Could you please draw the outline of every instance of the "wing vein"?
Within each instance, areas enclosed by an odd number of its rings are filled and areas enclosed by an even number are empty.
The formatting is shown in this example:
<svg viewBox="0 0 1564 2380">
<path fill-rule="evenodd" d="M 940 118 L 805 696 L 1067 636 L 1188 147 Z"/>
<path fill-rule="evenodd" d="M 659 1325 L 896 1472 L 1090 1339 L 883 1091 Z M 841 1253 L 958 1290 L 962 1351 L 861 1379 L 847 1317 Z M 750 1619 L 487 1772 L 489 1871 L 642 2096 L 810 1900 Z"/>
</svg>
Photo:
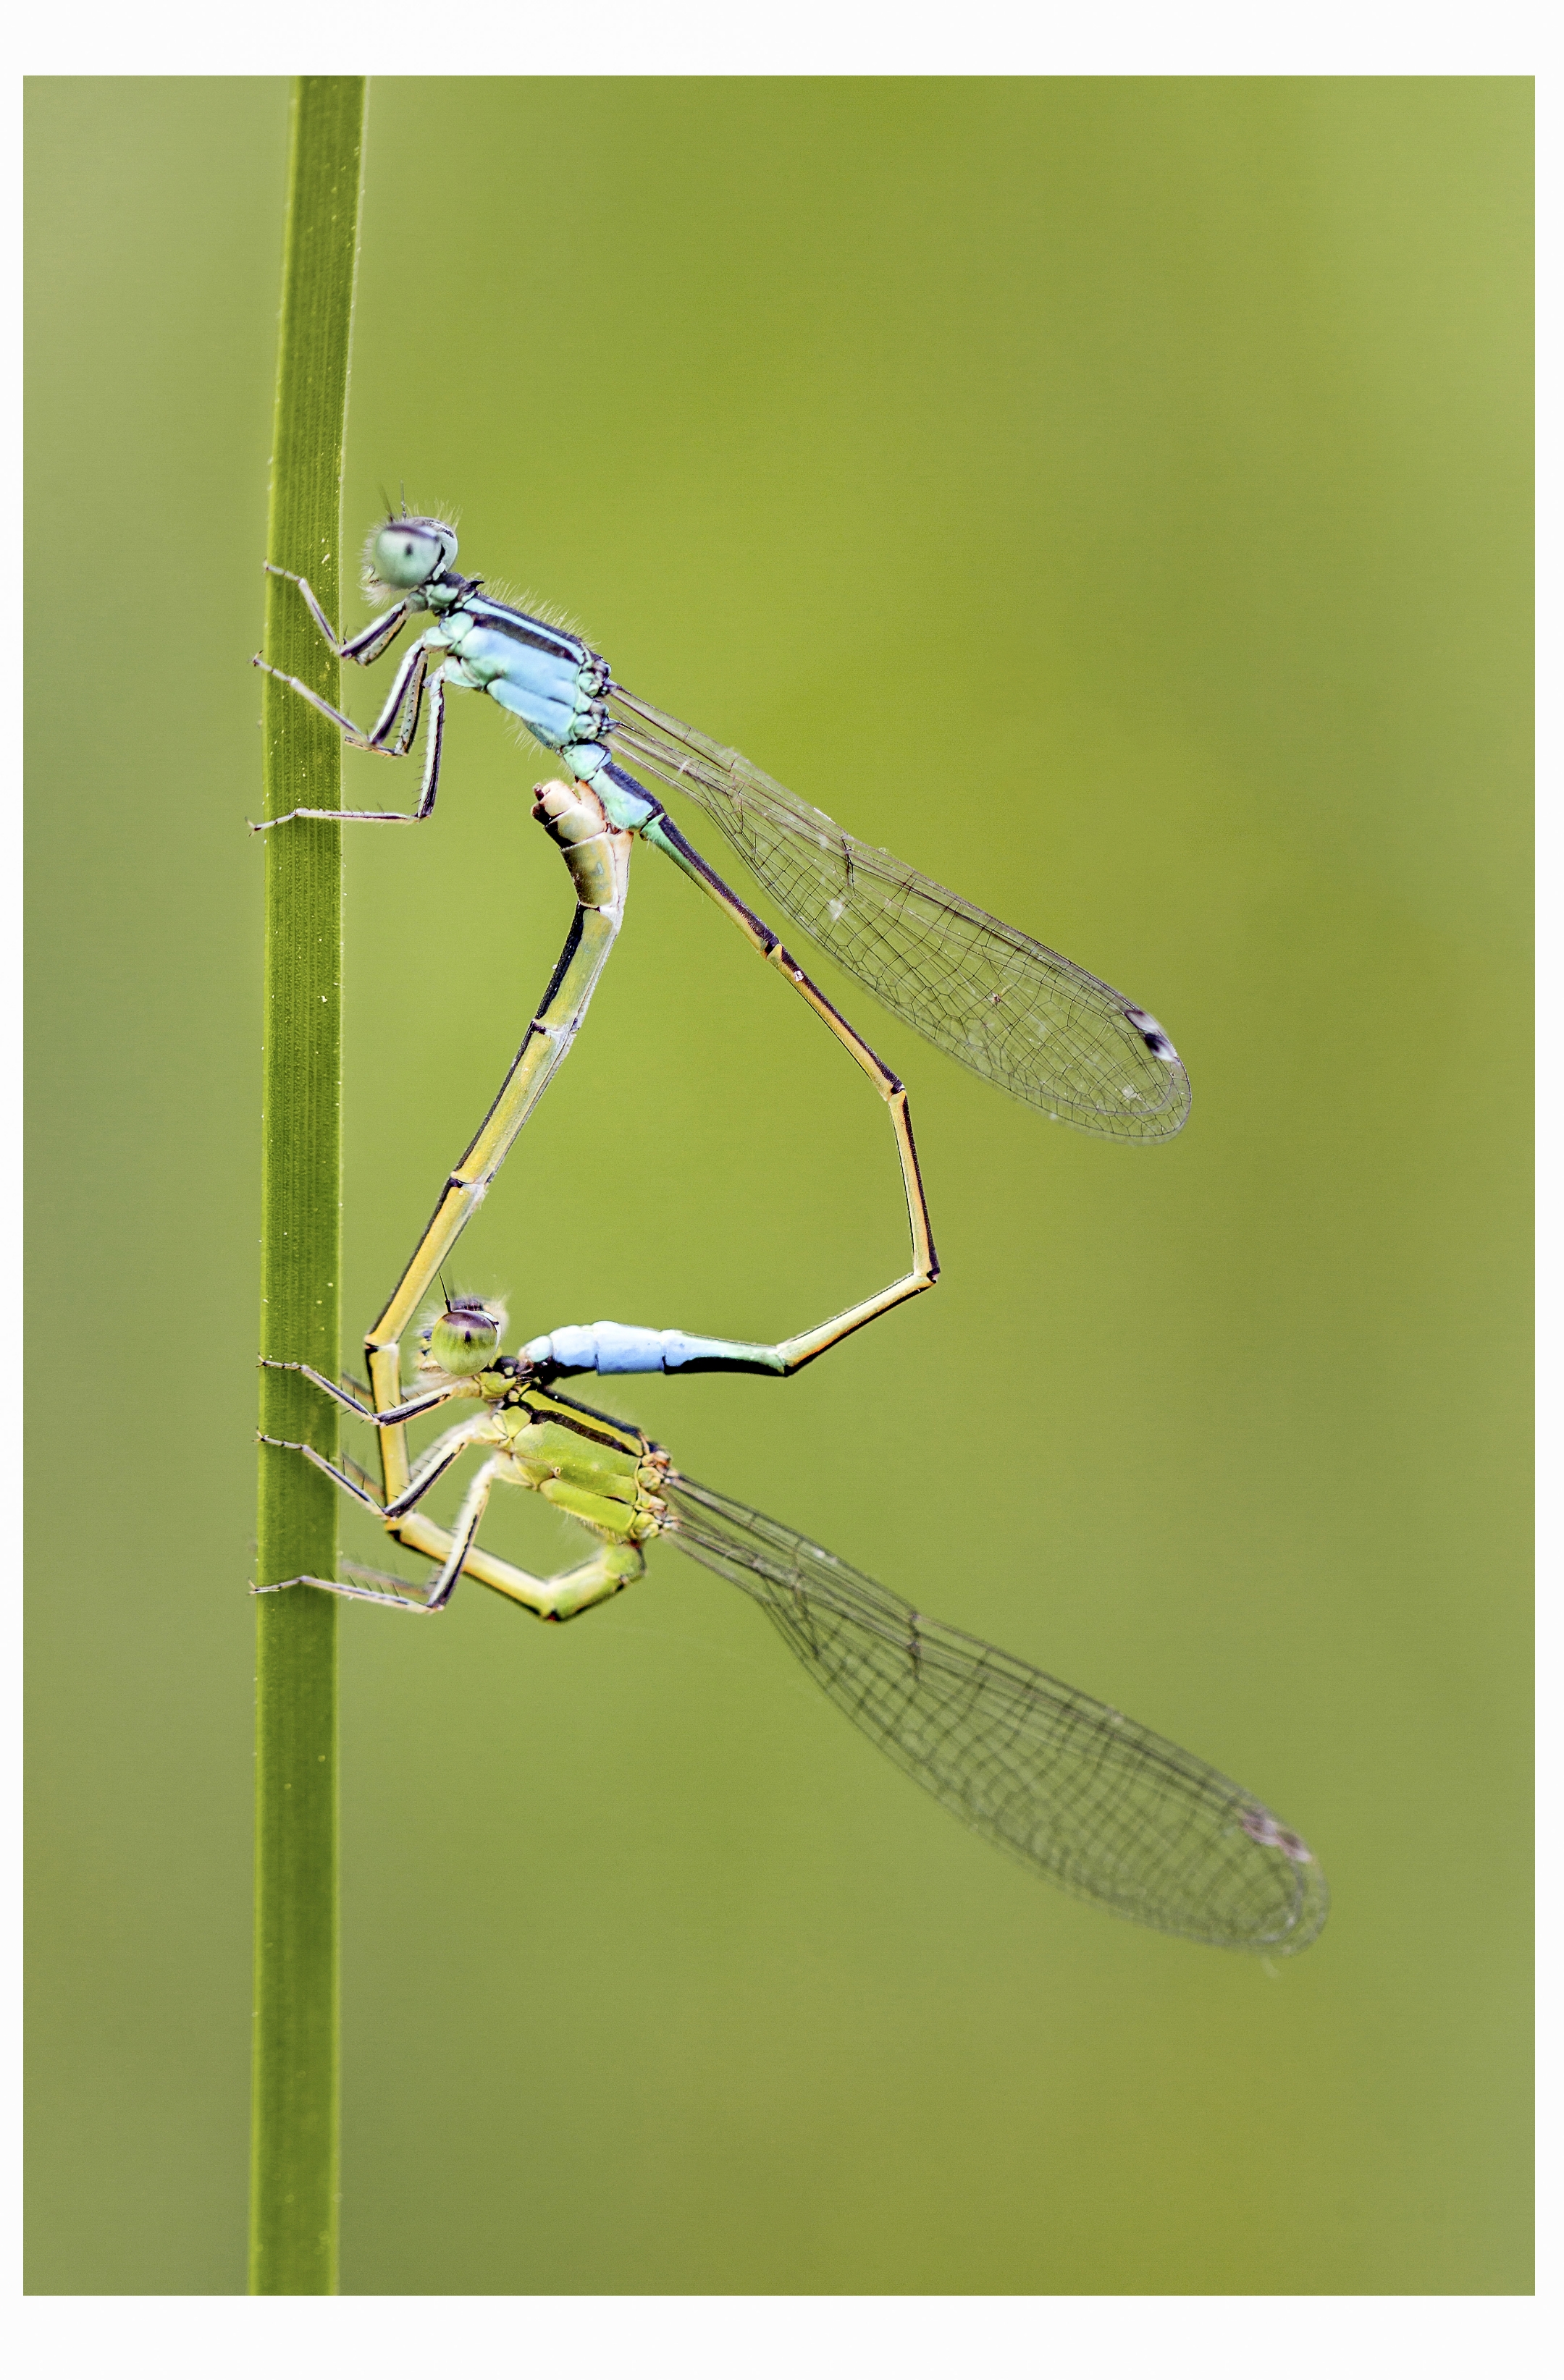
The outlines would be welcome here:
<svg viewBox="0 0 1564 2380">
<path fill-rule="evenodd" d="M 1142 1144 L 1166 1140 L 1181 1128 L 1191 1108 L 1188 1075 L 1154 1020 L 1103 980 L 880 849 L 861 843 L 741 756 L 615 686 L 608 739 L 613 747 L 671 787 L 688 794 L 725 833 L 785 914 L 896 1014 L 971 1070 L 1064 1123 L 1100 1135 Z"/>
<path fill-rule="evenodd" d="M 966 1825 L 1069 1891 L 1158 1929 L 1221 1947 L 1290 1952 L 1305 1948 L 1324 1925 L 1329 1900 L 1317 1861 L 1261 1802 L 1218 1771 L 1142 1725 L 1014 1657 L 920 1611 L 797 1533 L 676 1473 L 667 1481 L 669 1541 L 757 1601 L 805 1669 L 865 1734 Z"/>
</svg>

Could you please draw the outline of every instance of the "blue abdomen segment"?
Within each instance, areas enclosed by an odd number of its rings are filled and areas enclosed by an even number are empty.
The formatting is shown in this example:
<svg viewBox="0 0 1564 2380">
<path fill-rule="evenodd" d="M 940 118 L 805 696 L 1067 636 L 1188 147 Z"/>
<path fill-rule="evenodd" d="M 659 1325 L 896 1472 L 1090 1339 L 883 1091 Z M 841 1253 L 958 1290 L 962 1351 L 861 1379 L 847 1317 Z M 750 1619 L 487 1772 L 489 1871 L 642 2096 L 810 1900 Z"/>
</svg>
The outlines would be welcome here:
<svg viewBox="0 0 1564 2380">
<path fill-rule="evenodd" d="M 779 1373 L 784 1367 L 775 1350 L 762 1345 L 695 1337 L 675 1330 L 657 1330 L 605 1320 L 590 1326 L 568 1326 L 527 1343 L 523 1353 L 530 1364 L 556 1377 L 581 1373 L 605 1375 L 661 1372 L 671 1373 L 729 1369 Z"/>
</svg>

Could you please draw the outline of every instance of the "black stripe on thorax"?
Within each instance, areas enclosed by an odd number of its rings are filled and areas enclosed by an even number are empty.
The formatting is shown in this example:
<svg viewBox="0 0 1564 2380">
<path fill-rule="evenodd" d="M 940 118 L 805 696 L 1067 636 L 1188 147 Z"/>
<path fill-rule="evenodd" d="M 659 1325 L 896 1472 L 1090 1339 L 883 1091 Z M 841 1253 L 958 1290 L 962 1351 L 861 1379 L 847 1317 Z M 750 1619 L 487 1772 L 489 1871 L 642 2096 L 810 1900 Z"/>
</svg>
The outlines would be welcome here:
<svg viewBox="0 0 1564 2380">
<path fill-rule="evenodd" d="M 480 626 L 490 628 L 525 645 L 579 662 L 593 656 L 582 641 L 508 606 L 483 598 L 464 601 L 460 609 Z"/>
<path fill-rule="evenodd" d="M 600 1443 L 623 1453 L 640 1455 L 650 1445 L 641 1433 L 614 1421 L 613 1417 L 536 1390 L 525 1391 L 521 1400 L 538 1419 L 553 1419 L 592 1442 Z M 604 1426 L 596 1428 L 588 1426 L 589 1420 Z"/>
</svg>

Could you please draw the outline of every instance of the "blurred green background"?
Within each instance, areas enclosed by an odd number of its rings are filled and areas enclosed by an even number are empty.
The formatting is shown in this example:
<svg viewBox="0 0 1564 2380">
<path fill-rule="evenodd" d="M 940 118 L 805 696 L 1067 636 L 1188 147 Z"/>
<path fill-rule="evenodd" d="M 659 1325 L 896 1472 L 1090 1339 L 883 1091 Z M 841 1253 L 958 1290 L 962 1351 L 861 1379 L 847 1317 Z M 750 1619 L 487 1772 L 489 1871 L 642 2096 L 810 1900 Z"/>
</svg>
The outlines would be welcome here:
<svg viewBox="0 0 1564 2380">
<path fill-rule="evenodd" d="M 470 1590 L 435 1633 L 348 1609 L 344 1621 L 346 2288 L 356 2292 L 1513 2292 L 1529 2287 L 1529 85 L 1520 80 L 517 81 L 409 79 L 373 87 L 350 419 L 348 535 L 403 484 L 420 507 L 458 506 L 468 568 L 568 607 L 619 674 L 737 746 L 861 834 L 1044 937 L 1151 1007 L 1186 1056 L 1193 1117 L 1172 1148 L 1142 1154 L 1052 1129 L 932 1051 L 828 968 L 912 1094 L 946 1280 L 787 1387 L 758 1380 L 625 1383 L 620 1409 L 720 1487 L 793 1522 L 914 1599 L 1078 1682 L 1195 1749 L 1271 1802 L 1325 1859 L 1335 1912 L 1320 1945 L 1271 1975 L 1055 1895 L 965 1834 L 861 1741 L 734 1592 L 669 1554 L 642 1588 L 561 1633 Z M 38 1408 L 31 1440 L 31 2288 L 43 2291 L 226 2292 L 242 2287 L 249 2019 L 252 1527 L 261 856 L 258 640 L 287 88 L 281 80 L 43 80 L 31 85 L 31 1298 L 90 1390 L 92 1436 Z M 892 1145 L 858 1075 L 670 868 L 638 858 L 626 931 L 585 1035 L 462 1249 L 463 1285 L 510 1293 L 513 1327 L 621 1318 L 744 1335 L 785 1333 L 892 1277 L 904 1259 Z M 418 838 L 350 830 L 346 1345 L 380 1301 L 531 1014 L 570 909 L 562 868 L 529 821 L 539 773 L 491 705 L 454 706 L 438 821 Z M 562 1524 L 507 1508 L 493 1541 L 552 1562 Z"/>
</svg>

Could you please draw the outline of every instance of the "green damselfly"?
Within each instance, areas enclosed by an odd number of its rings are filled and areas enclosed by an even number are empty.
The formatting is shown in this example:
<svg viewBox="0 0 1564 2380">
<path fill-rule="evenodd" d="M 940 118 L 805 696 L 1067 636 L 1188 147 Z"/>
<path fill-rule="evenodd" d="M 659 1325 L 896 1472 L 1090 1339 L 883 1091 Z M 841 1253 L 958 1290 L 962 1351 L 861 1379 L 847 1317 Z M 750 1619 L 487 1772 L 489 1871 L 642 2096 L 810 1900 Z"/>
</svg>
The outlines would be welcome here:
<svg viewBox="0 0 1564 2380">
<path fill-rule="evenodd" d="M 401 1544 L 437 1565 L 426 1592 L 392 1574 L 359 1568 L 349 1578 L 286 1580 L 424 1616 L 444 1612 L 463 1572 L 542 1619 L 563 1622 L 606 1600 L 645 1574 L 647 1548 L 667 1542 L 756 1600 L 815 1682 L 883 1751 L 969 1826 L 1067 1891 L 1142 1924 L 1208 1945 L 1284 1954 L 1306 1948 L 1326 1923 L 1329 1894 L 1309 1847 L 1254 1796 L 1177 1745 L 1018 1658 L 920 1611 L 800 1534 L 685 1476 L 641 1431 L 564 1396 L 556 1382 L 580 1375 L 742 1366 L 743 1349 L 608 1323 L 558 1330 L 502 1356 L 503 1311 L 472 1297 L 452 1301 L 424 1333 L 423 1388 L 395 1414 L 375 1412 L 349 1390 L 300 1366 L 318 1388 L 361 1419 L 388 1427 L 466 1400 L 480 1408 L 434 1441 L 397 1496 L 383 1502 L 360 1467 L 284 1440 L 372 1512 Z M 477 1530 L 495 1485 L 533 1490 L 599 1540 L 592 1558 L 549 1579 L 539 1578 L 477 1548 Z M 417 1510 L 431 1488 L 469 1451 L 484 1454 L 452 1530 L 444 1530 Z"/>
</svg>

